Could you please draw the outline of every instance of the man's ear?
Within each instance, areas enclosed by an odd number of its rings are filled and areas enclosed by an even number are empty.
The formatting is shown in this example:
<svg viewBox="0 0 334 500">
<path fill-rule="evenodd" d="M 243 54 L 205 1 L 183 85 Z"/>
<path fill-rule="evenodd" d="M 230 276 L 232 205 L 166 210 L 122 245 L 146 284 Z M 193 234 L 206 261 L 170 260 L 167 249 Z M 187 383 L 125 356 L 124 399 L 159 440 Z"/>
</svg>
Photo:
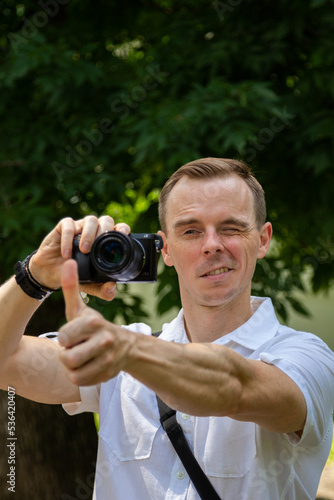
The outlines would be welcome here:
<svg viewBox="0 0 334 500">
<path fill-rule="evenodd" d="M 163 241 L 163 247 L 161 251 L 162 256 L 166 265 L 170 267 L 174 266 L 173 265 L 173 262 L 171 256 L 169 255 L 167 239 L 166 234 L 162 231 L 158 231 L 158 234 L 162 237 Z"/>
<path fill-rule="evenodd" d="M 269 248 L 270 243 L 273 231 L 272 226 L 270 222 L 266 222 L 262 227 L 260 233 L 260 244 L 258 252 L 258 257 L 259 259 L 263 258 L 266 254 Z"/>
</svg>

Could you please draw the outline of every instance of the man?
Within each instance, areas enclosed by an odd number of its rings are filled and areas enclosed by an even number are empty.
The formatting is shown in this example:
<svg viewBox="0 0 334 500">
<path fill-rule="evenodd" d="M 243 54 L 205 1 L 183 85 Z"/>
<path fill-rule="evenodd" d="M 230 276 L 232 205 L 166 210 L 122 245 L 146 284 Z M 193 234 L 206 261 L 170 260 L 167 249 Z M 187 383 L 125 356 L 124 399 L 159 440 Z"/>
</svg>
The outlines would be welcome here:
<svg viewBox="0 0 334 500">
<path fill-rule="evenodd" d="M 15 387 L 18 394 L 36 401 L 64 405 L 69 413 L 92 411 L 100 413 L 99 447 L 94 497 L 98 500 L 195 499 L 199 497 L 159 422 L 156 394 L 177 411 L 177 418 L 197 459 L 221 498 L 226 500 L 245 499 L 314 499 L 320 476 L 330 450 L 333 429 L 332 414 L 334 395 L 334 354 L 321 340 L 309 333 L 297 332 L 278 323 L 269 299 L 251 298 L 251 282 L 257 259 L 263 258 L 267 252 L 272 234 L 271 224 L 265 221 L 264 191 L 243 162 L 209 158 L 189 163 L 174 173 L 161 192 L 159 212 L 164 246 L 162 253 L 166 265 L 175 267 L 178 275 L 183 309 L 170 325 L 165 325 L 159 338 L 152 337 L 149 326 L 137 324 L 124 328 L 113 325 L 83 303 L 79 295 L 76 263 L 71 258 L 73 236 L 81 234 L 80 249 L 88 253 L 94 240 L 103 231 L 115 229 L 129 234 L 130 228 L 124 224 L 114 226 L 113 219 L 88 217 L 81 221 L 65 219 L 48 235 L 27 265 L 32 281 L 44 290 L 58 288 L 62 282 L 68 323 L 60 330 L 57 343 L 50 340 L 22 337 L 27 322 L 40 302 L 29 296 L 12 278 L 0 290 L 1 388 Z M 107 299 L 116 296 L 113 283 L 87 285 L 86 291 Z M 48 359 L 44 366 L 33 369 L 36 352 Z M 21 375 L 28 372 L 28 380 Z"/>
</svg>

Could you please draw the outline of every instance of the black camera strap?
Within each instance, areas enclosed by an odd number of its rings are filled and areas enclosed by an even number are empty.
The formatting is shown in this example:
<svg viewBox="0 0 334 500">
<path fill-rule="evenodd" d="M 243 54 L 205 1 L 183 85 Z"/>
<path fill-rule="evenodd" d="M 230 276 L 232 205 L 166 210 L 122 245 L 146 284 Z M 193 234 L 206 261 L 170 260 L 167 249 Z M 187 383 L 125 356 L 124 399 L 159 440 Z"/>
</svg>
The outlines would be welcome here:
<svg viewBox="0 0 334 500">
<path fill-rule="evenodd" d="M 178 423 L 176 417 L 176 411 L 170 407 L 157 396 L 156 395 L 160 416 L 160 421 L 162 426 L 166 432 L 174 448 L 185 468 L 199 495 L 202 500 L 220 500 L 220 498 L 213 487 L 208 478 L 202 469 L 191 450 L 181 427 Z M 157 338 L 161 332 L 152 333 Z"/>
</svg>

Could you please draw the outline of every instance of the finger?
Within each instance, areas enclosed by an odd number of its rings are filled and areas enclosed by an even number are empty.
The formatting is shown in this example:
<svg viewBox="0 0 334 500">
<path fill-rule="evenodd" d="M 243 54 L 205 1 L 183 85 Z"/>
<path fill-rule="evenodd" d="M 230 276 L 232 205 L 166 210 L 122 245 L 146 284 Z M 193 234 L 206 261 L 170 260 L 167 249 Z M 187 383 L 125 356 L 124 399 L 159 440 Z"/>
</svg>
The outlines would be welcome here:
<svg viewBox="0 0 334 500">
<path fill-rule="evenodd" d="M 112 217 L 108 216 L 103 216 L 98 219 L 94 216 L 88 216 L 83 219 L 82 235 L 81 236 L 79 249 L 84 253 L 88 253 L 96 237 L 105 232 L 110 231 L 114 229 L 114 221 Z"/>
<path fill-rule="evenodd" d="M 63 364 L 65 370 L 71 382 L 79 386 L 96 384 L 109 379 L 111 375 L 116 375 L 110 369 L 111 360 L 110 353 L 105 352 L 105 347 L 94 344 L 92 338 L 85 342 L 76 346 L 71 349 L 64 350 L 59 354 L 60 360 Z"/>
<path fill-rule="evenodd" d="M 76 370 L 81 367 L 88 362 L 95 356 L 95 352 L 92 352 L 92 347 L 94 347 L 94 343 L 92 346 L 90 344 L 94 341 L 89 337 L 85 342 L 81 342 L 61 351 L 59 356 L 61 361 L 65 367 L 69 370 Z"/>
<path fill-rule="evenodd" d="M 79 293 L 78 269 L 77 262 L 71 259 L 65 262 L 62 270 L 61 281 L 65 304 L 66 319 L 70 321 L 80 316 L 87 306 L 83 302 Z"/>
<path fill-rule="evenodd" d="M 101 234 L 105 233 L 105 232 L 114 230 L 115 226 L 114 220 L 112 217 L 105 215 L 99 218 L 99 226 L 96 237 L 97 236 L 99 236 Z"/>
<path fill-rule="evenodd" d="M 71 370 L 75 370 L 83 366 L 97 357 L 102 356 L 102 359 L 106 354 L 107 348 L 111 346 L 112 342 L 109 338 L 110 334 L 108 336 L 108 340 L 103 340 L 108 334 L 102 335 L 96 335 L 97 332 L 94 333 L 96 334 L 88 336 L 85 341 L 75 345 L 70 349 L 66 349 L 61 351 L 60 357 L 61 361 L 67 368 Z"/>
<path fill-rule="evenodd" d="M 102 369 L 100 365 L 96 366 L 96 360 L 92 360 L 88 362 L 84 365 L 76 369 L 69 368 L 64 364 L 63 359 L 63 354 L 67 352 L 67 351 L 60 353 L 60 360 L 63 364 L 63 369 L 65 373 L 69 379 L 72 383 L 78 386 L 86 386 L 95 385 L 109 379 L 102 380 L 101 373 Z"/>
<path fill-rule="evenodd" d="M 107 301 L 110 301 L 114 299 L 116 295 L 117 289 L 116 283 L 112 282 L 107 282 L 103 284 L 89 284 L 80 286 L 80 290 L 90 295 L 95 296 Z"/>
<path fill-rule="evenodd" d="M 69 218 L 62 219 L 56 228 L 56 229 L 60 234 L 60 240 L 61 254 L 64 259 L 69 259 L 72 255 L 73 239 L 76 232 L 76 228 L 74 220 L 68 217 Z"/>
<path fill-rule="evenodd" d="M 115 225 L 114 229 L 128 235 L 129 234 L 131 233 L 131 229 L 129 225 L 125 223 L 119 223 Z"/>
<path fill-rule="evenodd" d="M 82 231 L 80 239 L 80 243 L 79 248 L 81 252 L 86 253 L 90 251 L 92 244 L 96 237 L 98 230 L 99 226 L 99 222 L 96 216 L 88 216 L 83 219 Z"/>
<path fill-rule="evenodd" d="M 71 369 L 63 365 L 65 373 L 67 374 L 67 376 L 72 383 L 78 386 L 85 386 L 96 385 L 102 382 L 109 380 L 112 376 L 107 376 L 104 372 L 104 366 L 100 364 L 100 358 L 96 358 L 91 360 L 84 365 L 76 369 Z M 60 352 L 60 356 L 64 355 Z M 62 361 L 61 357 L 59 361 Z"/>
</svg>

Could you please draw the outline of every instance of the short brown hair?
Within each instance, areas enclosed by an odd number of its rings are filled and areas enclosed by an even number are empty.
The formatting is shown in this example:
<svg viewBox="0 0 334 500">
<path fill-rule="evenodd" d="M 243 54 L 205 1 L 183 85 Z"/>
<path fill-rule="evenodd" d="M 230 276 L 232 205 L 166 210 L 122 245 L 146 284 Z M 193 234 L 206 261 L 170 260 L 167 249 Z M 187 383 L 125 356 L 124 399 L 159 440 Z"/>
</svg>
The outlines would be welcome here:
<svg viewBox="0 0 334 500">
<path fill-rule="evenodd" d="M 195 179 L 205 179 L 219 177 L 226 177 L 235 174 L 242 178 L 249 187 L 252 192 L 254 200 L 255 218 L 259 230 L 266 221 L 266 207 L 264 193 L 263 189 L 252 173 L 248 165 L 242 161 L 233 159 L 210 158 L 208 157 L 190 162 L 184 165 L 174 172 L 165 184 L 160 194 L 159 201 L 159 218 L 162 231 L 167 232 L 166 213 L 166 207 L 169 195 L 173 188 L 179 180 L 185 176 Z"/>
</svg>

